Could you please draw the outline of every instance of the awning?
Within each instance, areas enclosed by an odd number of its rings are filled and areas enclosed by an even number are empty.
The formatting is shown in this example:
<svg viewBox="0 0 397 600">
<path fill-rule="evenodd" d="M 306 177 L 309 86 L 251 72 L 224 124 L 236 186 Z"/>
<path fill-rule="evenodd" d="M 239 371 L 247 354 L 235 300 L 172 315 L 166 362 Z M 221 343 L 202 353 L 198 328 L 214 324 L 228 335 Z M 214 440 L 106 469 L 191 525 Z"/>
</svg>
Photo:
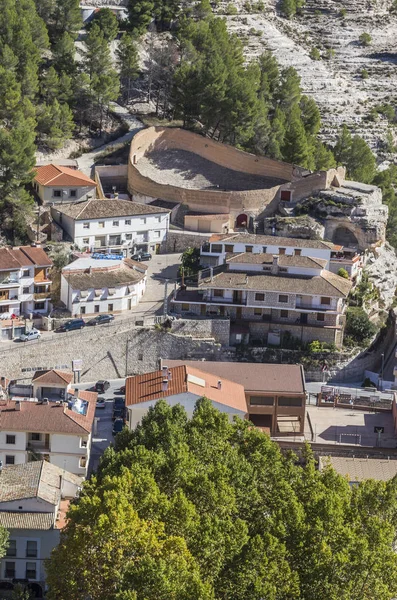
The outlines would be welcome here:
<svg viewBox="0 0 397 600">
<path fill-rule="evenodd" d="M 110 295 L 111 296 L 116 294 L 116 289 L 114 288 L 108 288 L 108 295 Z"/>
<path fill-rule="evenodd" d="M 88 291 L 80 291 L 80 298 L 87 298 L 88 296 Z"/>
<path fill-rule="evenodd" d="M 102 289 L 95 289 L 95 297 L 100 297 L 102 294 Z"/>
</svg>

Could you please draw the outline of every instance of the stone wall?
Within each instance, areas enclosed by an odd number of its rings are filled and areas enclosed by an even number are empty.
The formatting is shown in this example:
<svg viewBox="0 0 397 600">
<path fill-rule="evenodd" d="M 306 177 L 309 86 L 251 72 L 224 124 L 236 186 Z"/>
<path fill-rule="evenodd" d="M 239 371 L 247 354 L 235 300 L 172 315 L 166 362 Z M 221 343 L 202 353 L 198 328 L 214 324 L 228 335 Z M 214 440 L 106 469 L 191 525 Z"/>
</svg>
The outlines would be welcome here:
<svg viewBox="0 0 397 600">
<path fill-rule="evenodd" d="M 171 334 L 172 333 L 185 336 L 190 336 L 196 339 L 212 338 L 217 342 L 225 346 L 229 346 L 230 330 L 230 320 L 226 318 L 221 319 L 178 319 L 172 322 Z"/>
<path fill-rule="evenodd" d="M 210 238 L 211 234 L 206 235 L 190 233 L 184 231 L 168 230 L 167 237 L 161 245 L 161 253 L 169 253 L 182 252 L 188 248 L 193 247 L 199 247 Z"/>
</svg>

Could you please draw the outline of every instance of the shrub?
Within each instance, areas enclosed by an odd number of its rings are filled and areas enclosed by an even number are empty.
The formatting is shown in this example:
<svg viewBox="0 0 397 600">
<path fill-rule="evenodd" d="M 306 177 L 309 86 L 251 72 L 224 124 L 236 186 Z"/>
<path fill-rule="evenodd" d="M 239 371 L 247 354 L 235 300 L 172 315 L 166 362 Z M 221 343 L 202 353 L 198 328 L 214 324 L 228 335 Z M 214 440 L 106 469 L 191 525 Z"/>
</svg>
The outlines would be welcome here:
<svg viewBox="0 0 397 600">
<path fill-rule="evenodd" d="M 350 279 L 349 278 L 348 272 L 344 268 L 340 268 L 337 273 L 338 275 L 339 276 L 346 279 Z"/>
<path fill-rule="evenodd" d="M 366 69 L 362 69 L 361 71 L 361 75 L 362 79 L 368 79 L 369 75 L 367 70 Z"/>
<path fill-rule="evenodd" d="M 318 48 L 314 47 L 313 47 L 310 52 L 310 58 L 313 60 L 321 60 L 321 56 L 319 51 Z"/>
<path fill-rule="evenodd" d="M 346 334 L 355 342 L 359 345 L 365 345 L 375 334 L 377 330 L 376 326 L 370 321 L 368 316 L 362 308 L 358 307 L 351 307 L 347 309 L 346 318 Z"/>
<path fill-rule="evenodd" d="M 341 18 L 345 18 L 346 14 L 347 14 L 347 10 L 346 8 L 342 8 L 339 13 L 339 15 Z"/>
<path fill-rule="evenodd" d="M 365 32 L 364 32 L 359 36 L 359 40 L 360 42 L 363 46 L 367 46 L 371 44 L 372 40 L 372 38 L 369 33 Z"/>
<path fill-rule="evenodd" d="M 316 340 L 313 340 L 313 341 L 309 343 L 307 348 L 310 353 L 317 353 L 321 352 L 324 348 L 323 349 L 323 345 L 320 341 Z"/>
<path fill-rule="evenodd" d="M 236 15 L 238 12 L 237 8 L 234 4 L 230 3 L 229 3 L 226 8 L 226 14 L 229 15 Z"/>
</svg>

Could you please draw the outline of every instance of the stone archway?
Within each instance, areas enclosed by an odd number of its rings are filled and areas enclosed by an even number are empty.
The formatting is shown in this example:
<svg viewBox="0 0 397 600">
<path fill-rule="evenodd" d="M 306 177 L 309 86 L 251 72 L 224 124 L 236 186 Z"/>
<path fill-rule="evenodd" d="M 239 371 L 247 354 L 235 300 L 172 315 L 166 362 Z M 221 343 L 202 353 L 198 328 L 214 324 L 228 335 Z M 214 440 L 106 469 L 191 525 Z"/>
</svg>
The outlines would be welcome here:
<svg viewBox="0 0 397 600">
<path fill-rule="evenodd" d="M 355 234 L 351 229 L 344 226 L 340 225 L 333 231 L 332 241 L 336 244 L 349 247 L 349 246 L 354 247 L 359 247 L 359 242 Z"/>
<path fill-rule="evenodd" d="M 248 215 L 244 213 L 242 213 L 237 216 L 235 224 L 235 228 L 248 228 L 249 220 Z"/>
</svg>

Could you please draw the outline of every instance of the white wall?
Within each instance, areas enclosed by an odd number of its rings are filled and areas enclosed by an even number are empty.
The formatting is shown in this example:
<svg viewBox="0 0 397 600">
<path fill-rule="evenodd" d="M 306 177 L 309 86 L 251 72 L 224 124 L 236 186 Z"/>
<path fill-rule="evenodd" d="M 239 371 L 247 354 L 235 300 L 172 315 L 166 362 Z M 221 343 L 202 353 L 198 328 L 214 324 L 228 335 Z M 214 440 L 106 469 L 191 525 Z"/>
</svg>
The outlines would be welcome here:
<svg viewBox="0 0 397 600">
<path fill-rule="evenodd" d="M 24 499 L 18 499 L 14 501 L 0 503 L 0 511 L 12 511 L 35 512 L 55 512 L 54 504 L 45 501 L 39 498 L 28 498 Z"/>
<path fill-rule="evenodd" d="M 109 295 L 108 288 L 104 288 L 103 294 L 99 297 L 95 297 L 95 290 L 92 288 L 88 290 L 88 296 L 82 299 L 80 295 L 80 290 L 73 289 L 68 284 L 67 277 L 61 275 L 61 300 L 67 307 L 73 316 L 82 314 L 81 307 L 85 307 L 85 315 L 116 313 L 123 312 L 129 310 L 129 299 L 131 302 L 131 308 L 137 305 L 142 298 L 146 288 L 146 276 L 141 280 L 132 286 L 122 285 L 115 288 L 115 295 Z M 113 309 L 109 310 L 108 305 L 113 304 Z M 99 311 L 95 312 L 95 306 L 99 306 Z M 131 288 L 131 292 L 127 290 Z"/>
<path fill-rule="evenodd" d="M 89 195 L 91 198 L 95 198 L 96 192 L 96 186 L 86 185 L 88 186 L 44 186 L 39 184 L 37 185 L 36 189 L 39 196 L 43 203 L 42 204 L 68 202 L 75 202 L 79 200 L 84 199 Z M 54 190 L 61 190 L 61 197 L 54 197 Z M 76 190 L 76 194 L 73 198 L 70 194 L 70 190 Z"/>
<path fill-rule="evenodd" d="M 82 436 L 74 435 L 51 434 L 50 445 L 51 450 L 50 457 L 50 462 L 72 473 L 85 477 L 87 474 L 91 443 L 91 435 Z M 82 457 L 86 457 L 86 466 L 80 466 L 80 460 Z M 81 439 L 87 439 L 87 447 L 81 447 Z"/>
<path fill-rule="evenodd" d="M 317 258 L 325 259 L 327 262 L 326 268 L 328 269 L 331 255 L 331 249 L 325 248 L 300 248 L 296 246 L 281 246 L 276 243 L 273 245 L 269 245 L 265 246 L 267 253 L 276 255 L 280 253 L 280 248 L 286 248 L 285 253 L 287 255 L 294 255 L 295 248 L 301 250 L 301 256 L 307 256 Z M 203 255 L 215 256 L 219 257 L 218 264 L 223 264 L 225 256 L 225 251 L 224 249 L 225 245 L 229 246 L 233 246 L 233 252 L 237 253 L 246 251 L 246 246 L 253 246 L 253 253 L 263 253 L 264 246 L 261 244 L 239 243 L 235 243 L 231 240 L 227 242 L 218 241 L 212 244 L 218 245 L 222 245 L 224 251 L 220 253 L 206 252 L 202 252 Z"/>
</svg>

